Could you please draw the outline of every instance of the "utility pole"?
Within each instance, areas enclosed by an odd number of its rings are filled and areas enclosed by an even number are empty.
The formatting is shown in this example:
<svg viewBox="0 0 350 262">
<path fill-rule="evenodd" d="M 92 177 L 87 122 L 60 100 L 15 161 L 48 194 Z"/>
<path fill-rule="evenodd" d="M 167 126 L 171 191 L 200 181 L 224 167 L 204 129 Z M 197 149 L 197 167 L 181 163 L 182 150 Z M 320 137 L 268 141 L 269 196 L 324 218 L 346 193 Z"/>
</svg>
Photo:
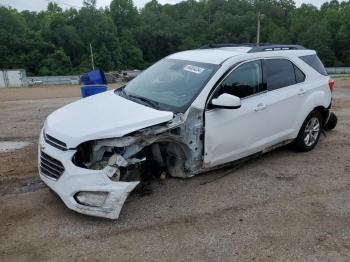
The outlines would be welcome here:
<svg viewBox="0 0 350 262">
<path fill-rule="evenodd" d="M 260 42 L 260 36 L 261 20 L 263 19 L 265 15 L 260 13 L 260 10 L 258 13 L 257 29 L 257 46 L 259 46 Z"/>
<path fill-rule="evenodd" d="M 90 46 L 91 58 L 92 69 L 95 70 L 94 65 L 94 60 L 92 46 L 90 42 Z"/>
<path fill-rule="evenodd" d="M 260 17 L 261 15 L 259 10 L 258 14 L 257 29 L 257 41 L 256 45 L 259 46 L 260 40 Z"/>
</svg>

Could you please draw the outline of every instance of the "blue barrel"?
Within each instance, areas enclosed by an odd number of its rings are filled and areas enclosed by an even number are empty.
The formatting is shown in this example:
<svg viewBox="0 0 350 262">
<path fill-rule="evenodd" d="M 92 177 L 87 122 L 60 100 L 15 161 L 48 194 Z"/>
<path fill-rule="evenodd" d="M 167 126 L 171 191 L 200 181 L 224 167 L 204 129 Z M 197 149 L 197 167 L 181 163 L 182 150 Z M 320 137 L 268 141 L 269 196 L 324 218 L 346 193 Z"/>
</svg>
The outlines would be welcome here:
<svg viewBox="0 0 350 262">
<path fill-rule="evenodd" d="M 102 70 L 100 69 L 98 69 L 87 73 L 82 76 L 81 75 L 80 81 L 85 85 L 101 85 L 106 84 L 106 79 L 104 74 Z"/>
<path fill-rule="evenodd" d="M 107 86 L 103 85 L 86 85 L 81 87 L 81 96 L 84 98 L 90 96 L 107 91 Z"/>
</svg>

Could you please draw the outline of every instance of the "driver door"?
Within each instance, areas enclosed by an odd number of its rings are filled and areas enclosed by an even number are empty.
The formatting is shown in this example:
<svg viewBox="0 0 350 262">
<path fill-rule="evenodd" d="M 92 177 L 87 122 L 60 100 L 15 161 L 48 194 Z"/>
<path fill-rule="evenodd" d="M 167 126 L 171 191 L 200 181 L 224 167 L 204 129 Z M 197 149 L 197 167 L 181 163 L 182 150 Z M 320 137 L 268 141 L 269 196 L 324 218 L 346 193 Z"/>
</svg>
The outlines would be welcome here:
<svg viewBox="0 0 350 262">
<path fill-rule="evenodd" d="M 267 104 L 266 84 L 263 83 L 262 64 L 262 60 L 255 60 L 242 63 L 227 75 L 223 80 L 216 88 L 210 98 L 205 113 L 205 142 L 204 167 L 210 167 L 236 160 L 260 151 L 264 148 L 266 141 L 265 137 L 269 132 L 267 122 L 267 116 L 265 111 Z M 227 93 L 241 98 L 241 107 L 237 109 L 228 109 L 216 108 L 211 105 L 211 99 L 216 98 L 224 93 Z"/>
</svg>

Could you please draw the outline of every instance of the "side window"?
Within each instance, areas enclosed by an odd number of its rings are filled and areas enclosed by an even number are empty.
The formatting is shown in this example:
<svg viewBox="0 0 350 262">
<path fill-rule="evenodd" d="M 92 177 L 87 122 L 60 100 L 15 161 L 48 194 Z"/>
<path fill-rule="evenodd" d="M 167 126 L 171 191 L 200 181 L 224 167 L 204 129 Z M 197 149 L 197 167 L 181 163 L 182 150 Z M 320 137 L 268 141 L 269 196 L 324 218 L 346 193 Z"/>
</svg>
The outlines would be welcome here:
<svg viewBox="0 0 350 262">
<path fill-rule="evenodd" d="M 323 75 L 327 76 L 328 74 L 321 61 L 316 54 L 312 55 L 308 55 L 299 57 L 301 59 L 310 66 L 314 69 L 319 73 Z"/>
<path fill-rule="evenodd" d="M 289 60 L 285 59 L 267 59 L 265 60 L 264 61 L 264 67 L 266 71 L 267 83 L 267 89 L 271 91 L 272 90 L 278 89 L 284 87 L 295 84 L 296 82 L 296 78 L 294 70 L 294 66 Z"/>
<path fill-rule="evenodd" d="M 248 62 L 243 64 L 230 73 L 221 84 L 218 90 L 217 96 L 222 95 L 220 94 L 227 93 L 242 98 L 258 93 L 262 85 L 262 80 L 261 59 L 256 61 Z"/>
<path fill-rule="evenodd" d="M 294 65 L 294 66 L 295 75 L 296 83 L 300 83 L 304 81 L 305 79 L 305 75 L 298 67 Z"/>
</svg>

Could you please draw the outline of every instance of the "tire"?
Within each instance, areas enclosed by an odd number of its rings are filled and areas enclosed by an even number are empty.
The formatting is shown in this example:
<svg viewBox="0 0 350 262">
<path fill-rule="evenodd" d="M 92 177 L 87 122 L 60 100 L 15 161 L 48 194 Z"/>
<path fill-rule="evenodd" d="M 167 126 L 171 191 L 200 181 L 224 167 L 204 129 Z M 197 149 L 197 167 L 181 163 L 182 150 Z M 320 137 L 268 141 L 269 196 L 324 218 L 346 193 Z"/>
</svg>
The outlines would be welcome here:
<svg viewBox="0 0 350 262">
<path fill-rule="evenodd" d="M 312 150 L 316 145 L 319 139 L 322 129 L 322 117 L 319 111 L 314 110 L 308 115 L 300 129 L 297 137 L 294 141 L 294 145 L 297 150 L 302 152 L 306 152 Z"/>
<path fill-rule="evenodd" d="M 338 120 L 336 115 L 332 112 L 331 112 L 328 120 L 324 127 L 324 130 L 331 130 L 335 128 L 337 124 L 337 120 Z"/>
</svg>

